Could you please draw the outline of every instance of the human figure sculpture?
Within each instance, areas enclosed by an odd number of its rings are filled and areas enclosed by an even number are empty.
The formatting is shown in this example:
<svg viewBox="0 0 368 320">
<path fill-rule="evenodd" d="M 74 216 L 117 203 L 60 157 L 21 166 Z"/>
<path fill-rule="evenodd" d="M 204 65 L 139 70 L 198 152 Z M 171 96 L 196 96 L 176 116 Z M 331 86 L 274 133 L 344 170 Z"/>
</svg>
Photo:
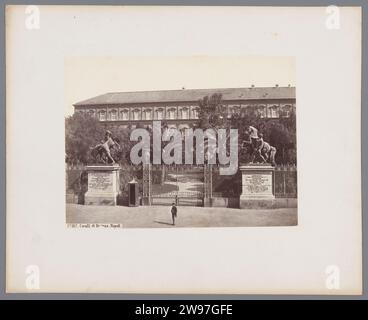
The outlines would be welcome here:
<svg viewBox="0 0 368 320">
<path fill-rule="evenodd" d="M 262 159 L 265 164 L 268 160 L 274 167 L 276 165 L 275 160 L 276 148 L 272 146 L 267 142 L 263 140 L 263 135 L 261 132 L 259 135 L 258 141 L 259 143 L 256 150 L 257 155 Z"/>
<path fill-rule="evenodd" d="M 111 152 L 111 148 L 115 147 L 119 149 L 120 151 L 120 146 L 118 142 L 117 141 L 113 139 L 111 131 L 107 130 L 105 134 L 104 140 L 99 144 L 91 148 L 91 153 L 93 157 L 97 162 L 110 163 L 114 164 L 116 162 L 114 158 L 112 157 Z"/>
<path fill-rule="evenodd" d="M 247 151 L 250 155 L 250 163 L 254 163 L 255 160 L 260 160 L 262 164 L 269 162 L 274 166 L 276 165 L 275 160 L 276 148 L 272 146 L 267 142 L 263 140 L 263 134 L 258 132 L 256 128 L 252 126 L 249 126 L 246 131 L 250 140 L 243 141 L 242 149 L 246 148 Z"/>
<path fill-rule="evenodd" d="M 249 126 L 247 130 L 248 135 L 249 137 L 249 141 L 253 148 L 253 149 L 257 149 L 259 144 L 258 130 L 254 127 L 253 126 Z"/>
</svg>

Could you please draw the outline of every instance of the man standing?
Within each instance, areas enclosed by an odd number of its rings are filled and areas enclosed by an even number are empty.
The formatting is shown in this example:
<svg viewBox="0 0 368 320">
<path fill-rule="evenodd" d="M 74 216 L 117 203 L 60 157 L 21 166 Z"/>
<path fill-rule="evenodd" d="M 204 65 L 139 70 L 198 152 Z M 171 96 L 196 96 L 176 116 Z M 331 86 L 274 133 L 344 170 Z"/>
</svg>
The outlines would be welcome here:
<svg viewBox="0 0 368 320">
<path fill-rule="evenodd" d="M 173 223 L 171 224 L 175 225 L 175 219 L 177 216 L 177 208 L 175 204 L 175 202 L 173 202 L 172 205 L 171 209 L 172 219 Z"/>
</svg>

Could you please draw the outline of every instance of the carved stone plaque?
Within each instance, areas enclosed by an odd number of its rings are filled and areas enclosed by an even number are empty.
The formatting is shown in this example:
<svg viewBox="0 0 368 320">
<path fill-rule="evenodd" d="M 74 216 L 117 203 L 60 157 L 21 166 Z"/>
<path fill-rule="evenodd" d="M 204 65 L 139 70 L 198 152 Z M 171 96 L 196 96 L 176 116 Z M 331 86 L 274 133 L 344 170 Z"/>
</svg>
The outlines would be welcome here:
<svg viewBox="0 0 368 320">
<path fill-rule="evenodd" d="M 272 194 L 272 174 L 271 172 L 268 174 L 257 173 L 245 174 L 243 176 L 243 186 L 245 187 L 248 194 L 259 195 L 267 195 Z"/>
<path fill-rule="evenodd" d="M 269 165 L 249 165 L 240 167 L 242 175 L 242 193 L 240 197 L 240 201 L 255 200 L 272 200 L 275 198 L 274 195 L 273 186 L 274 168 Z"/>
<path fill-rule="evenodd" d="M 88 179 L 88 190 L 102 191 L 112 191 L 113 182 L 112 177 L 113 179 L 113 175 L 109 172 L 93 172 L 89 174 Z"/>
<path fill-rule="evenodd" d="M 88 190 L 85 196 L 85 204 L 90 205 L 117 205 L 117 196 L 119 193 L 119 173 L 120 167 L 116 165 L 97 165 L 95 166 L 87 166 L 88 178 Z"/>
</svg>

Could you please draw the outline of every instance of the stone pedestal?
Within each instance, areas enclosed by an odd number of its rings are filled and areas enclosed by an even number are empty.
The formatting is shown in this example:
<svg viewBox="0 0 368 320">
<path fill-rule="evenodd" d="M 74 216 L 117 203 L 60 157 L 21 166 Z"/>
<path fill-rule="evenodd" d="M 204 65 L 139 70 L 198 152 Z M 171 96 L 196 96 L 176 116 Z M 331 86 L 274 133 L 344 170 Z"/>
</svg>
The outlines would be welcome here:
<svg viewBox="0 0 368 320">
<path fill-rule="evenodd" d="M 115 164 L 116 165 L 95 165 L 87 166 L 86 168 L 88 175 L 88 190 L 85 195 L 85 205 L 117 205 L 117 197 L 120 191 L 120 187 L 119 174 L 120 166 Z"/>
<path fill-rule="evenodd" d="M 274 191 L 274 167 L 268 164 L 248 164 L 240 167 L 240 170 L 242 174 L 242 193 L 240 196 L 240 202 L 239 204 L 240 208 L 273 208 L 275 200 Z"/>
</svg>

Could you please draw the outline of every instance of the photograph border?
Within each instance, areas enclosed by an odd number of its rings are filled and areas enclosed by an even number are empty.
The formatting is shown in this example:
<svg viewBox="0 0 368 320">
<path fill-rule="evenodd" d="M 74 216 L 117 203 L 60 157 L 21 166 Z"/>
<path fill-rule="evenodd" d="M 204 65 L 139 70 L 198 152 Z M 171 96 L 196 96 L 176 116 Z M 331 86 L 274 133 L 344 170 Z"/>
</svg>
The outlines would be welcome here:
<svg viewBox="0 0 368 320">
<path fill-rule="evenodd" d="M 15 1 L 1 2 L 2 10 L 0 21 L 4 28 L 0 35 L 1 49 L 1 66 L 2 74 L 1 93 L 2 101 L 0 109 L 1 128 L 0 141 L 0 166 L 1 170 L 0 189 L 0 201 L 1 205 L 0 214 L 1 237 L 0 246 L 0 300 L 13 300 L 34 299 L 38 300 L 49 299 L 106 299 L 110 300 L 122 299 L 126 300 L 145 299 L 176 300 L 198 299 L 215 300 L 213 299 L 234 300 L 248 299 L 253 300 L 262 299 L 273 300 L 285 299 L 298 300 L 305 299 L 332 300 L 351 299 L 368 300 L 367 285 L 368 275 L 368 249 L 367 240 L 368 226 L 366 200 L 368 196 L 367 187 L 367 167 L 362 164 L 368 163 L 368 143 L 361 138 L 362 188 L 362 210 L 363 278 L 363 295 L 279 295 L 261 294 L 257 295 L 245 294 L 124 294 L 78 293 L 5 293 L 6 281 L 6 103 L 5 88 L 6 84 L 5 65 L 5 5 L 25 5 L 29 1 Z M 123 1 L 94 1 L 90 0 L 66 1 L 45 1 L 35 0 L 28 4 L 38 5 L 156 5 L 216 6 L 309 6 L 327 6 L 331 5 L 342 6 L 359 6 L 362 10 L 362 75 L 361 98 L 361 137 L 368 136 L 367 120 L 368 116 L 368 85 L 367 81 L 368 73 L 367 53 L 368 23 L 365 17 L 368 11 L 368 3 L 363 0 L 354 0 L 348 1 L 336 0 L 332 3 L 327 0 L 314 0 L 308 1 L 304 0 L 262 1 L 245 1 L 206 0 L 173 1 L 167 0 L 163 1 L 147 0 Z"/>
</svg>

